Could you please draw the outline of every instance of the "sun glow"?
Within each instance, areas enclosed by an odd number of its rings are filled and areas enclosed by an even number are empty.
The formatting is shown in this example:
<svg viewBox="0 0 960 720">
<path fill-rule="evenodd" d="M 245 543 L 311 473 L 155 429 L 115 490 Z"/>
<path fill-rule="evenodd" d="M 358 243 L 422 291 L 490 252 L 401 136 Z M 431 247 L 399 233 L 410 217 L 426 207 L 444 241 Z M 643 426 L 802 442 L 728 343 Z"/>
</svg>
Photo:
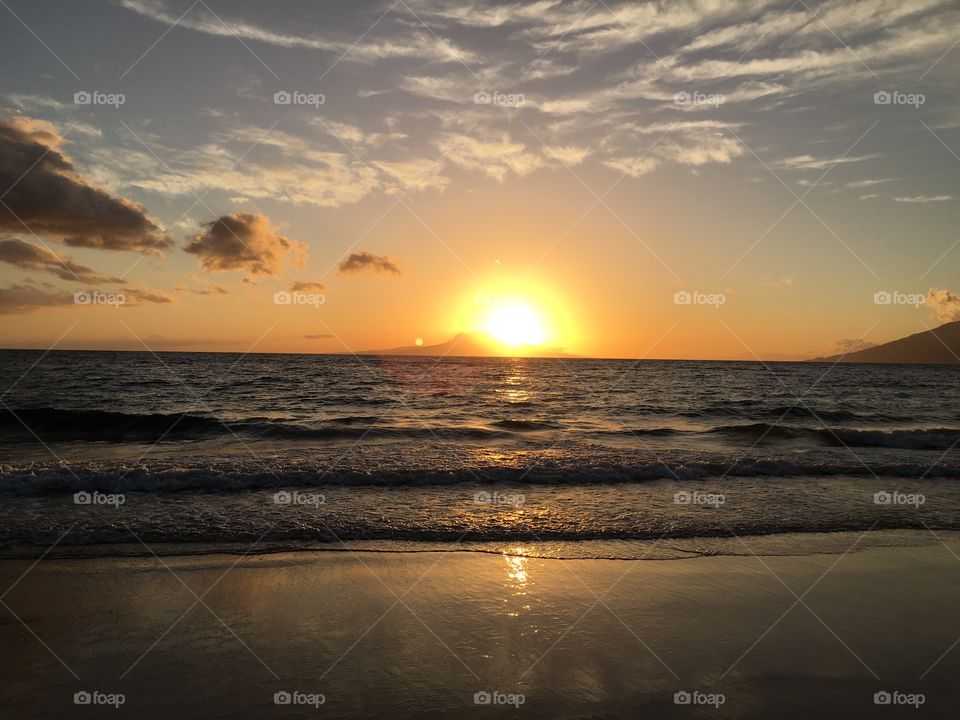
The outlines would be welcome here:
<svg viewBox="0 0 960 720">
<path fill-rule="evenodd" d="M 495 306 L 490 311 L 485 320 L 483 330 L 498 341 L 510 347 L 525 346 L 539 346 L 547 339 L 547 332 L 539 313 L 530 305 L 522 301 L 514 300 Z"/>
<path fill-rule="evenodd" d="M 478 353 L 514 357 L 565 354 L 572 352 L 579 336 L 569 294 L 562 295 L 551 290 L 549 286 L 533 278 L 491 279 L 463 294 L 459 303 L 451 305 L 449 327 L 474 339 Z"/>
</svg>

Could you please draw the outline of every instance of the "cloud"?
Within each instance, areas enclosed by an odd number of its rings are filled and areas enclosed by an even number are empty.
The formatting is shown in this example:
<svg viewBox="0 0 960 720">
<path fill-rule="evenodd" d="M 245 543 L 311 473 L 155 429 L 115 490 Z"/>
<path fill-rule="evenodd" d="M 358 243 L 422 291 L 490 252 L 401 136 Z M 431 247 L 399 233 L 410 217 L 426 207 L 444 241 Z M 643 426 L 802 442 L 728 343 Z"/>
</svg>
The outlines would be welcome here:
<svg viewBox="0 0 960 720">
<path fill-rule="evenodd" d="M 74 297 L 72 293 L 62 292 L 48 292 L 28 284 L 16 284 L 0 289 L 0 314 L 25 314 L 43 308 L 60 306 L 73 305 Z"/>
<path fill-rule="evenodd" d="M 123 307 L 133 306 L 143 304 L 171 304 L 175 301 L 170 296 L 162 292 L 141 287 L 125 287 L 121 289 L 125 299 Z"/>
<path fill-rule="evenodd" d="M 486 142 L 463 134 L 442 133 L 436 143 L 444 157 L 460 167 L 470 170 L 478 170 L 501 183 L 509 172 L 521 177 L 530 173 L 543 165 L 543 159 L 537 155 L 527 151 L 524 144 L 511 142 L 508 135 L 504 134 L 499 141 Z"/>
<path fill-rule="evenodd" d="M 448 40 L 426 31 L 410 33 L 402 37 L 395 33 L 391 37 L 367 38 L 362 43 L 353 39 L 325 38 L 316 34 L 302 35 L 274 31 L 243 20 L 219 17 L 204 7 L 192 7 L 184 16 L 181 11 L 169 9 L 162 0 L 120 0 L 121 6 L 140 15 L 159 22 L 169 27 L 178 26 L 213 36 L 256 41 L 284 48 L 318 50 L 341 54 L 346 61 L 369 62 L 394 58 L 409 58 L 440 62 L 470 62 L 476 59 L 472 53 L 458 47 Z"/>
<path fill-rule="evenodd" d="M 666 141 L 656 146 L 655 153 L 663 158 L 679 164 L 697 167 L 712 163 L 727 164 L 744 153 L 744 149 L 739 140 L 716 133 L 702 133 L 688 135 L 680 141 Z"/>
<path fill-rule="evenodd" d="M 925 303 L 928 307 L 932 308 L 941 322 L 951 322 L 960 320 L 960 297 L 946 289 L 930 289 L 927 294 Z"/>
<path fill-rule="evenodd" d="M 565 165 L 570 166 L 580 165 L 589 154 L 588 148 L 572 145 L 559 146 L 550 146 L 546 148 L 547 155 L 558 160 Z"/>
<path fill-rule="evenodd" d="M 824 170 L 839 164 L 847 164 L 861 162 L 881 157 L 880 153 L 871 155 L 855 156 L 845 156 L 818 158 L 808 155 L 800 155 L 784 159 L 778 165 L 787 169 L 806 170 Z"/>
<path fill-rule="evenodd" d="M 443 163 L 425 159 L 415 159 L 408 161 L 380 161 L 376 162 L 377 167 L 386 173 L 396 185 L 388 187 L 386 191 L 390 194 L 395 194 L 405 191 L 422 191 L 430 189 L 442 191 L 448 186 L 450 179 L 439 173 Z"/>
<path fill-rule="evenodd" d="M 309 334 L 304 336 L 305 339 L 311 340 L 328 339 L 333 338 L 336 336 L 329 333 L 323 333 L 321 334 Z"/>
<path fill-rule="evenodd" d="M 380 176 L 377 168 L 346 153 L 319 149 L 316 140 L 270 129 L 248 126 L 222 131 L 211 142 L 192 148 L 171 148 L 169 152 L 178 154 L 177 170 L 173 171 L 148 152 L 127 149 L 121 159 L 113 150 L 94 153 L 111 185 L 129 187 L 169 196 L 194 196 L 212 189 L 246 200 L 270 199 L 300 205 L 339 207 L 357 202 L 389 182 Z M 237 156 L 244 156 L 243 168 L 236 167 Z"/>
<path fill-rule="evenodd" d="M 223 216 L 204 224 L 204 230 L 191 237 L 184 248 L 186 252 L 197 256 L 203 269 L 208 272 L 232 271 L 237 270 L 248 272 L 248 277 L 260 275 L 280 277 L 286 263 L 302 268 L 306 253 L 306 246 L 296 241 L 277 235 L 268 218 L 261 214 L 235 213 Z"/>
<path fill-rule="evenodd" d="M 51 123 L 31 118 L 19 117 L 0 123 L 0 187 L 8 188 L 0 206 L 0 232 L 23 232 L 26 228 L 38 235 L 48 235 L 70 246 L 159 254 L 158 248 L 169 247 L 173 242 L 147 214 L 143 207 L 127 200 L 111 196 L 106 191 L 88 184 L 76 170 L 71 161 L 57 150 L 64 140 Z"/>
<path fill-rule="evenodd" d="M 895 197 L 894 200 L 901 203 L 923 204 L 944 202 L 949 201 L 954 199 L 953 196 L 947 195 L 942 195 L 930 196 L 920 195 L 918 196 L 903 196 Z"/>
<path fill-rule="evenodd" d="M 605 165 L 636 178 L 641 177 L 664 165 L 672 164 L 699 167 L 709 164 L 728 164 L 745 152 L 745 148 L 737 138 L 729 136 L 719 131 L 730 126 L 722 122 L 707 120 L 658 123 L 649 126 L 629 127 L 623 131 L 621 139 L 615 141 L 615 145 L 636 145 L 634 136 L 658 134 L 657 141 L 642 154 L 613 157 L 603 161 Z"/>
<path fill-rule="evenodd" d="M 630 157 L 609 159 L 604 161 L 604 165 L 622 172 L 635 178 L 638 178 L 651 172 L 659 166 L 659 162 L 656 158 L 644 157 Z"/>
<path fill-rule="evenodd" d="M 289 285 L 289 292 L 298 292 L 321 291 L 326 290 L 325 285 L 319 282 L 301 281 L 295 281 Z"/>
<path fill-rule="evenodd" d="M 174 289 L 178 292 L 188 292 L 194 294 L 206 296 L 217 295 L 223 295 L 230 294 L 228 290 L 220 285 L 212 284 L 208 287 L 199 289 L 191 288 L 182 283 L 178 283 Z"/>
<path fill-rule="evenodd" d="M 51 273 L 64 280 L 96 285 L 107 284 L 119 284 L 125 282 L 122 278 L 104 276 L 90 268 L 74 262 L 69 255 L 56 253 L 44 247 L 28 243 L 16 238 L 0 240 L 0 261 L 10 264 L 25 270 Z"/>
<path fill-rule="evenodd" d="M 358 274 L 368 272 L 401 275 L 402 271 L 395 260 L 385 255 L 376 255 L 368 251 L 353 252 L 338 265 L 339 272 L 346 274 Z"/>
</svg>

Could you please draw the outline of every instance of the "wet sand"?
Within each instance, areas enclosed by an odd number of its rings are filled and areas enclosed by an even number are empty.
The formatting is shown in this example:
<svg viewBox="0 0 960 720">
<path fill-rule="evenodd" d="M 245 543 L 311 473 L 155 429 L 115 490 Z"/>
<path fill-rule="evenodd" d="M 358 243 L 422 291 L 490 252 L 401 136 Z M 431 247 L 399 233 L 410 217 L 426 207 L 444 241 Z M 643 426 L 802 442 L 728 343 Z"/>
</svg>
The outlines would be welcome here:
<svg viewBox="0 0 960 720">
<path fill-rule="evenodd" d="M 706 557 L 677 560 L 557 560 L 470 553 L 299 552 L 274 555 L 68 559 L 0 560 L 2 634 L 0 716 L 23 718 L 88 717 L 144 718 L 437 717 L 646 717 L 779 718 L 955 717 L 960 695 L 954 680 L 960 668 L 960 628 L 960 543 L 950 540 L 923 547 L 873 548 L 844 555 Z M 923 705 L 876 706 L 877 692 L 890 692 L 894 702 Z M 91 692 L 91 706 L 74 705 L 76 692 Z M 289 692 L 295 704 L 275 705 L 277 692 Z"/>
</svg>

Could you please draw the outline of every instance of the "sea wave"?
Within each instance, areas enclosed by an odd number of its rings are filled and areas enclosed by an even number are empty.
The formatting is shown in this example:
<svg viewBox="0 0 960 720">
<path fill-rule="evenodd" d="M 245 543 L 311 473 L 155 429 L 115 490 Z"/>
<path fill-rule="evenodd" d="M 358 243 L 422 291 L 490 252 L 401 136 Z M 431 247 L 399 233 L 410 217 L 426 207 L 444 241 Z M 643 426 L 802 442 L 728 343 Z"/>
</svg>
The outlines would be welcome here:
<svg viewBox="0 0 960 720">
<path fill-rule="evenodd" d="M 238 437 L 281 440 L 320 440 L 380 438 L 413 439 L 435 438 L 457 440 L 502 438 L 511 435 L 505 428 L 530 430 L 553 427 L 549 424 L 505 420 L 493 425 L 500 427 L 464 426 L 433 427 L 420 425 L 390 425 L 381 418 L 366 416 L 349 416 L 312 424 L 262 417 L 227 420 L 208 415 L 185 413 L 132 413 L 96 410 L 77 410 L 44 407 L 0 410 L 0 437 L 6 440 L 35 440 L 38 435 L 45 441 L 151 442 L 213 439 L 217 437 Z"/>
<path fill-rule="evenodd" d="M 546 432 L 569 430 L 584 437 L 611 435 L 655 438 L 718 439 L 731 445 L 751 444 L 802 443 L 809 445 L 884 448 L 911 450 L 948 450 L 960 444 L 960 428 L 924 427 L 885 429 L 840 426 L 836 427 L 759 422 L 724 424 L 696 428 L 679 428 L 670 426 L 584 431 L 541 417 L 506 417 L 467 424 L 431 424 L 391 420 L 375 415 L 346 415 L 319 420 L 285 419 L 260 416 L 226 419 L 203 413 L 132 413 L 116 411 L 43 407 L 0 409 L 0 441 L 35 441 L 37 436 L 46 442 L 112 442 L 117 443 L 201 440 L 232 438 L 297 442 L 345 440 L 442 440 L 449 441 L 494 440 Z"/>
<path fill-rule="evenodd" d="M 225 492 L 289 487 L 352 486 L 416 487 L 427 486 L 525 483 L 534 486 L 609 485 L 667 480 L 690 480 L 736 478 L 798 478 L 857 477 L 924 478 L 944 480 L 960 479 L 960 465 L 913 463 L 880 463 L 866 466 L 853 459 L 848 463 L 825 463 L 745 458 L 727 462 L 709 461 L 649 461 L 619 464 L 561 465 L 545 463 L 524 467 L 474 466 L 445 469 L 352 469 L 273 465 L 256 461 L 218 466 L 181 466 L 161 463 L 106 466 L 102 464 L 60 463 L 52 465 L 0 466 L 0 495 L 30 495 L 86 491 L 157 493 L 191 491 Z"/>
<path fill-rule="evenodd" d="M 950 428 L 913 428 L 886 430 L 839 427 L 835 428 L 786 425 L 758 422 L 752 423 L 716 426 L 705 430 L 667 427 L 629 429 L 616 432 L 620 435 L 663 437 L 678 436 L 719 436 L 727 440 L 755 443 L 802 442 L 833 446 L 866 447 L 921 450 L 948 450 L 960 444 L 960 429 Z"/>
</svg>

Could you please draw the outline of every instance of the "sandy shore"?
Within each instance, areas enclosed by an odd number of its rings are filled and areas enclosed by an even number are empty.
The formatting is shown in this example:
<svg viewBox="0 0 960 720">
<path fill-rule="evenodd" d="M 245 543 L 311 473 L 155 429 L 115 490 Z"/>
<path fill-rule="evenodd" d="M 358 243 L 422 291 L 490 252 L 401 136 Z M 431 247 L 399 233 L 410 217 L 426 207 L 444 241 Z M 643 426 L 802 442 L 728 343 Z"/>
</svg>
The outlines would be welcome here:
<svg viewBox="0 0 960 720">
<path fill-rule="evenodd" d="M 26 718 L 107 716 L 144 718 L 399 717 L 489 717 L 492 713 L 530 717 L 657 717 L 780 718 L 955 717 L 960 695 L 954 680 L 960 666 L 960 623 L 960 546 L 953 540 L 924 547 L 868 549 L 861 552 L 783 557 L 717 557 L 654 561 L 532 559 L 473 553 L 295 553 L 275 555 L 59 560 L 0 560 L 0 588 L 7 592 L 0 609 L 2 692 L 0 716 Z M 880 691 L 920 706 L 877 707 L 873 696 Z M 476 693 L 490 693 L 501 706 L 475 705 Z M 91 707 L 74 705 L 76 692 L 91 692 Z M 293 696 L 298 704 L 275 705 L 278 691 Z M 690 692 L 691 704 L 675 704 L 677 692 Z"/>
</svg>

